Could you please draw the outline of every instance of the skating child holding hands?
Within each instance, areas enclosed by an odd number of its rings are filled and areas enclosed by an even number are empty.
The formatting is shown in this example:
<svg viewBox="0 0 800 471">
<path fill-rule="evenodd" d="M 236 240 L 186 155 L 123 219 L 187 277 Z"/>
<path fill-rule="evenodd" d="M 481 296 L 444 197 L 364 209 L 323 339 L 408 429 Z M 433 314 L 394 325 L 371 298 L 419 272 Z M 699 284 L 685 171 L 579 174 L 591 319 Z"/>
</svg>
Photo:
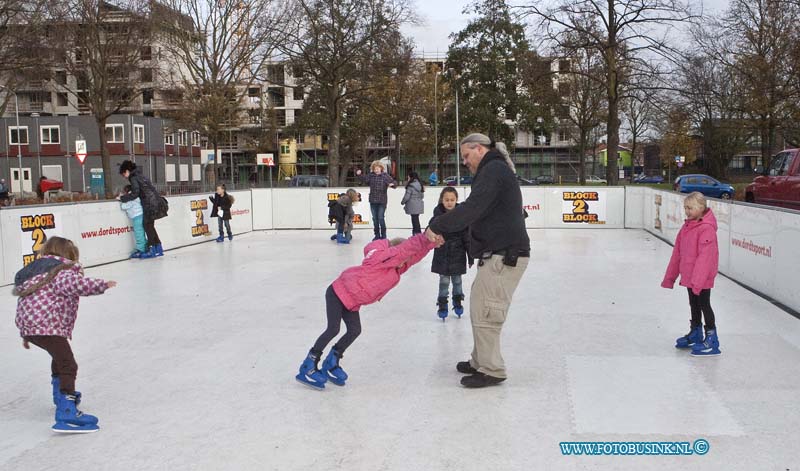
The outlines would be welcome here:
<svg viewBox="0 0 800 471">
<path fill-rule="evenodd" d="M 697 356 L 712 356 L 721 354 L 714 313 L 710 304 L 710 292 L 714 285 L 714 280 L 718 272 L 719 254 L 717 236 L 717 221 L 712 211 L 707 206 L 705 197 L 700 192 L 694 192 L 685 197 L 684 210 L 687 217 L 676 239 L 671 257 L 661 287 L 672 289 L 677 278 L 680 274 L 680 285 L 687 288 L 691 313 L 690 332 L 676 340 L 676 348 L 686 349 L 691 348 L 691 354 Z M 705 319 L 705 338 L 702 323 Z"/>
<path fill-rule="evenodd" d="M 78 249 L 70 240 L 55 236 L 49 238 L 39 251 L 39 257 L 16 274 L 14 294 L 19 297 L 16 315 L 16 323 L 26 349 L 32 344 L 48 352 L 52 358 L 51 368 L 53 401 L 56 405 L 55 420 L 52 430 L 61 433 L 89 433 L 99 430 L 97 417 L 82 413 L 77 407 L 81 400 L 81 393 L 75 390 L 75 381 L 78 367 L 69 342 L 76 319 L 80 297 L 102 294 L 108 289 L 116 286 L 116 282 L 84 277 L 82 266 L 78 263 L 79 255 Z"/>
<path fill-rule="evenodd" d="M 394 287 L 399 283 L 401 275 L 427 255 L 437 244 L 428 241 L 424 234 L 419 234 L 408 239 L 399 238 L 390 240 L 384 239 L 375 240 L 364 247 L 364 259 L 361 265 L 347 268 L 326 290 L 327 328 L 318 338 L 300 367 L 296 379 L 303 383 L 322 390 L 328 380 L 337 385 L 343 386 L 348 376 L 338 363 L 345 351 L 361 333 L 359 309 L 364 305 L 371 304 L 381 299 Z M 339 334 L 341 321 L 346 324 L 346 332 L 332 348 L 319 369 L 318 364 L 324 350 L 330 341 Z"/>
</svg>

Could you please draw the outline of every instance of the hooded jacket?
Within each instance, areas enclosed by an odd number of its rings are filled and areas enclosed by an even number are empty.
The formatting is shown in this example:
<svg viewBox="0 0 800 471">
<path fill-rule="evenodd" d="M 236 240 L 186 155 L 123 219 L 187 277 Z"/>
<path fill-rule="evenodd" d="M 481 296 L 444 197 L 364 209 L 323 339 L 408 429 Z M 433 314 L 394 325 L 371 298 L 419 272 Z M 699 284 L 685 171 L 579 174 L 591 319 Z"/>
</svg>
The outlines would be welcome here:
<svg viewBox="0 0 800 471">
<path fill-rule="evenodd" d="M 423 199 L 424 195 L 421 183 L 415 180 L 411 182 L 406 186 L 406 190 L 401 202 L 404 206 L 406 214 L 411 215 L 419 215 L 424 213 L 424 201 Z"/>
<path fill-rule="evenodd" d="M 353 227 L 353 220 L 354 214 L 353 203 L 350 197 L 347 193 L 342 193 L 337 200 L 337 204 L 339 204 L 342 208 L 344 231 L 347 232 L 352 231 Z"/>
<path fill-rule="evenodd" d="M 483 252 L 507 250 L 530 251 L 530 242 L 525 226 L 521 192 L 517 178 L 502 154 L 493 148 L 485 154 L 476 171 L 468 198 L 452 210 L 432 220 L 429 225 L 430 229 L 438 234 L 459 232 L 469 227 L 470 235 L 470 255 L 477 259 Z"/>
<path fill-rule="evenodd" d="M 675 242 L 672 254 L 661 287 L 672 289 L 676 280 L 680 274 L 680 285 L 691 289 L 695 295 L 699 295 L 702 290 L 714 288 L 714 280 L 718 272 L 719 254 L 717 236 L 717 221 L 712 211 L 709 207 L 699 220 L 687 219 L 679 232 Z"/>
<path fill-rule="evenodd" d="M 53 269 L 65 263 L 72 264 L 69 268 L 64 269 L 57 274 L 53 280 L 27 296 L 18 298 L 15 322 L 20 331 L 21 336 L 32 336 L 49 335 L 70 338 L 77 316 L 80 296 L 90 296 L 104 293 L 108 286 L 104 280 L 84 277 L 81 265 L 61 257 L 46 255 L 36 260 L 18 272 L 15 278 L 15 290 L 19 292 L 42 280 Z"/>
<path fill-rule="evenodd" d="M 152 183 L 148 178 L 141 174 L 139 168 L 135 168 L 130 173 L 128 179 L 131 186 L 131 192 L 120 196 L 120 201 L 126 203 L 140 197 L 145 220 L 154 220 L 166 217 L 168 209 L 167 200 L 159 195 Z"/>
<path fill-rule="evenodd" d="M 382 239 L 371 242 L 364 247 L 364 259 L 361 265 L 346 269 L 333 283 L 334 291 L 347 309 L 351 311 L 358 311 L 362 305 L 366 305 L 378 301 L 395 286 L 399 283 L 400 276 L 412 266 L 422 260 L 435 244 L 428 241 L 424 234 L 418 234 L 398 245 L 391 247 L 387 239 Z M 399 266 L 406 260 L 405 265 Z"/>
<path fill-rule="evenodd" d="M 431 271 L 440 275 L 462 275 L 466 273 L 468 258 L 471 265 L 473 257 L 468 257 L 469 251 L 469 237 L 468 230 L 465 229 L 455 233 L 447 233 L 443 234 L 446 243 L 440 247 L 435 248 L 432 262 Z M 434 218 L 448 212 L 441 203 L 434 210 Z"/>
</svg>

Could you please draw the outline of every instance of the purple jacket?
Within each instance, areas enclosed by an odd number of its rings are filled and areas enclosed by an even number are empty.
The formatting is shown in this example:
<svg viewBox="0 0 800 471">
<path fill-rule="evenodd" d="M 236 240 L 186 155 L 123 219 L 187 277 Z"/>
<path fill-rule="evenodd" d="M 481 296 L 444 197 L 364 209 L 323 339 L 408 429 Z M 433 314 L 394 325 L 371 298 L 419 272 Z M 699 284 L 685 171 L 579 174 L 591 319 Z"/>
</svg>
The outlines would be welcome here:
<svg viewBox="0 0 800 471">
<path fill-rule="evenodd" d="M 375 240 L 364 247 L 364 253 L 365 257 L 361 265 L 346 269 L 333 283 L 334 291 L 347 309 L 351 311 L 358 311 L 362 305 L 370 304 L 378 301 L 395 286 L 399 283 L 400 276 L 412 266 L 424 258 L 429 251 L 434 248 L 435 244 L 428 241 L 424 234 L 418 234 L 396 246 L 390 248 L 388 239 Z M 404 260 L 408 260 L 404 266 L 399 266 Z"/>
<path fill-rule="evenodd" d="M 687 219 L 677 236 L 670 261 L 661 285 L 662 287 L 672 289 L 677 278 L 680 274 L 680 285 L 691 289 L 695 295 L 699 295 L 702 290 L 714 288 L 714 280 L 718 272 L 719 254 L 717 236 L 717 220 L 709 207 L 700 219 L 696 220 Z"/>
<path fill-rule="evenodd" d="M 16 324 L 20 331 L 21 336 L 31 336 L 46 335 L 70 338 L 76 320 L 80 296 L 87 296 L 101 294 L 109 287 L 104 280 L 83 277 L 83 268 L 76 262 L 72 267 L 60 271 L 52 281 L 46 284 L 30 295 L 18 299 L 16 318 Z M 22 290 L 38 282 L 48 275 L 46 271 L 21 282 L 17 288 Z M 54 259 L 64 263 L 74 263 L 69 260 L 60 257 L 47 255 L 41 259 Z"/>
</svg>

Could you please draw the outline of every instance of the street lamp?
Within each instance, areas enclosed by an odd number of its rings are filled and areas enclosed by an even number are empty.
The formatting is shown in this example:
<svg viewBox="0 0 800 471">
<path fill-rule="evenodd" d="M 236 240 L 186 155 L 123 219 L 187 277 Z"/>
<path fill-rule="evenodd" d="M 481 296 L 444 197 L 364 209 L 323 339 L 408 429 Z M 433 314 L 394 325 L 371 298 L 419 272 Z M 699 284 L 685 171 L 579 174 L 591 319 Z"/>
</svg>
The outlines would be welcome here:
<svg viewBox="0 0 800 471">
<path fill-rule="evenodd" d="M 456 85 L 455 90 L 456 118 L 456 184 L 457 186 L 461 184 L 460 177 L 460 166 L 461 162 L 460 155 L 460 140 L 459 117 L 459 103 L 458 88 Z M 453 77 L 454 80 L 457 79 L 457 72 L 451 68 L 447 70 Z"/>
<path fill-rule="evenodd" d="M 17 129 L 17 146 L 18 150 L 17 154 L 18 160 L 18 180 L 20 195 L 22 192 L 22 170 L 21 147 L 21 137 L 19 119 L 19 111 L 17 93 L 5 86 L 1 85 L 0 84 L 0 88 L 4 89 L 9 92 L 14 94 L 15 102 L 16 127 Z M 13 177 L 11 177 L 11 172 L 9 168 L 10 178 L 13 183 Z M 10 133 L 9 134 L 9 140 L 10 138 Z"/>
<path fill-rule="evenodd" d="M 31 113 L 31 117 L 35 118 L 34 130 L 36 134 L 37 138 L 37 158 L 38 170 L 39 171 L 38 175 L 40 179 L 43 175 L 42 176 L 41 153 L 41 133 L 39 129 L 39 113 L 33 112 L 35 113 Z M 30 134 L 29 136 L 29 143 L 30 141 Z"/>
</svg>

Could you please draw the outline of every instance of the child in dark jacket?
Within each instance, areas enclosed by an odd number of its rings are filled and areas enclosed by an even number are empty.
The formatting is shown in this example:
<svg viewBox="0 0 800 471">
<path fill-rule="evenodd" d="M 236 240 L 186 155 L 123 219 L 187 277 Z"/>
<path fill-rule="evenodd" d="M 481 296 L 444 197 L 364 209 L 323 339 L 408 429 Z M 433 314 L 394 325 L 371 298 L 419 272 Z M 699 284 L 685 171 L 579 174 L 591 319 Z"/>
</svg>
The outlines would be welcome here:
<svg viewBox="0 0 800 471">
<path fill-rule="evenodd" d="M 39 257 L 16 274 L 14 292 L 18 299 L 15 323 L 23 340 L 23 347 L 27 349 L 33 344 L 49 353 L 52 358 L 51 369 L 51 380 L 53 400 L 56 405 L 55 420 L 52 430 L 59 433 L 89 433 L 99 430 L 97 417 L 82 413 L 77 407 L 81 400 L 81 393 L 75 390 L 75 381 L 78 367 L 69 342 L 76 319 L 80 296 L 98 295 L 115 286 L 116 282 L 84 277 L 82 266 L 78 263 L 79 253 L 77 248 L 69 239 L 53 236 L 48 239 L 38 253 Z"/>
<path fill-rule="evenodd" d="M 375 240 L 364 247 L 364 259 L 361 265 L 348 268 L 328 287 L 325 295 L 327 312 L 327 328 L 318 338 L 300 367 L 296 379 L 300 382 L 322 390 L 328 380 L 337 385 L 343 386 L 348 376 L 338 363 L 344 352 L 360 334 L 361 328 L 359 310 L 361 306 L 377 302 L 399 283 L 401 275 L 418 262 L 436 245 L 428 240 L 422 233 L 407 240 L 401 238 L 389 240 L 383 239 Z M 342 320 L 346 326 L 346 332 L 335 344 L 325 359 L 320 370 L 317 365 L 327 345 L 339 332 Z"/>
<path fill-rule="evenodd" d="M 340 244 L 349 244 L 352 238 L 352 234 L 354 213 L 353 204 L 360 201 L 360 195 L 356 190 L 351 188 L 344 193 L 340 194 L 337 199 L 329 202 L 329 222 L 337 224 L 337 233 L 331 237 L 331 241 L 336 241 Z"/>
<path fill-rule="evenodd" d="M 452 302 L 455 314 L 460 318 L 463 313 L 463 307 L 462 302 L 464 298 L 461 276 L 466 273 L 467 263 L 472 268 L 473 260 L 469 255 L 469 237 L 467 229 L 458 232 L 444 234 L 445 244 L 435 249 L 432 263 L 431 272 L 439 274 L 438 315 L 444 322 L 448 314 L 448 292 L 451 281 L 453 288 Z M 456 189 L 452 187 L 446 187 L 440 192 L 439 204 L 434 210 L 434 216 L 431 220 L 451 210 L 457 206 L 458 194 Z"/>
<path fill-rule="evenodd" d="M 227 228 L 228 239 L 232 241 L 233 235 L 230 227 L 231 213 L 231 208 L 234 201 L 233 195 L 227 194 L 225 184 L 217 185 L 215 194 L 209 198 L 213 205 L 212 210 L 211 217 L 217 217 L 218 219 L 219 237 L 215 240 L 218 242 L 224 242 L 223 223 L 226 230 Z"/>
</svg>

